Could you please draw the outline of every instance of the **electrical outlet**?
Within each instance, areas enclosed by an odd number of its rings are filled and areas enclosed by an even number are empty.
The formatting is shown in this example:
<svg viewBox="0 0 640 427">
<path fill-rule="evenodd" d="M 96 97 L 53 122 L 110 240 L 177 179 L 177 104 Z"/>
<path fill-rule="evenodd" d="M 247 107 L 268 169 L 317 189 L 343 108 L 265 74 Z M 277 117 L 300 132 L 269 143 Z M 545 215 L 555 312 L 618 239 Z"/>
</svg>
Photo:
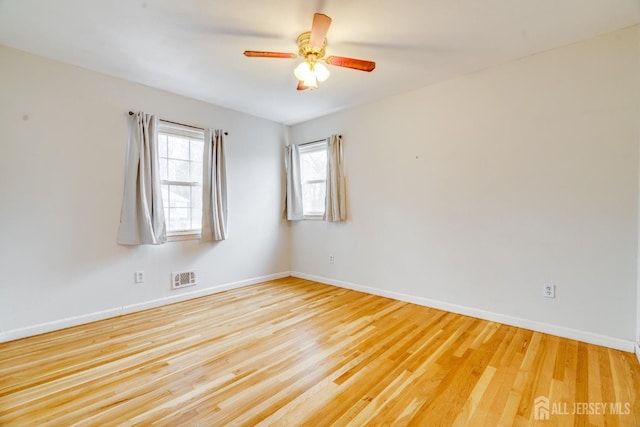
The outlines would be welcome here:
<svg viewBox="0 0 640 427">
<path fill-rule="evenodd" d="M 134 275 L 135 279 L 135 283 L 143 283 L 145 279 L 144 276 L 144 271 L 136 271 Z"/>
<path fill-rule="evenodd" d="M 555 298 L 555 285 L 544 285 L 543 288 L 543 296 L 547 298 Z"/>
<path fill-rule="evenodd" d="M 333 255 L 329 255 L 328 259 L 328 263 L 331 264 L 333 264 L 335 259 L 334 260 L 334 256 Z"/>
</svg>

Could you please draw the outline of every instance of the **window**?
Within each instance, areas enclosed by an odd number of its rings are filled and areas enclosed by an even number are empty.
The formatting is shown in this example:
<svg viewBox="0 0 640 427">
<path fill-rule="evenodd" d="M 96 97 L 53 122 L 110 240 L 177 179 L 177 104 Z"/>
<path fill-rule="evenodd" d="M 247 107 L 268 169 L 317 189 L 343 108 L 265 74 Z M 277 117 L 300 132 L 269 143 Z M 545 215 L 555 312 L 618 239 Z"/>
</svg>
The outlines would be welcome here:
<svg viewBox="0 0 640 427">
<path fill-rule="evenodd" d="M 327 145 L 324 141 L 322 142 L 304 145 L 299 145 L 301 183 L 303 207 L 303 214 L 304 218 L 319 218 L 323 216 L 325 208 L 326 180 L 327 158 Z"/>
<path fill-rule="evenodd" d="M 202 188 L 204 137 L 203 131 L 162 121 L 160 121 L 158 136 L 158 145 L 163 203 L 168 236 L 191 235 L 199 234 L 201 229 L 202 209 Z"/>
</svg>

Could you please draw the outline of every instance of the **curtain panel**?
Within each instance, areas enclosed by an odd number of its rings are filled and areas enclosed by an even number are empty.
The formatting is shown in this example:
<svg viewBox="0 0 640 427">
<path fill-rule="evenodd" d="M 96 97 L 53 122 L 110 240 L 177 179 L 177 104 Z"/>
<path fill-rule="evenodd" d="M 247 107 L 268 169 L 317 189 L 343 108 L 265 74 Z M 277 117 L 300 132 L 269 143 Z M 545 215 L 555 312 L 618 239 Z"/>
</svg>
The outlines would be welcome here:
<svg viewBox="0 0 640 427">
<path fill-rule="evenodd" d="M 227 194 L 226 161 L 225 157 L 224 136 L 224 131 L 217 129 L 218 130 L 205 129 L 203 168 L 203 208 L 201 236 L 202 240 L 215 241 L 225 240 L 228 234 L 227 221 L 228 217 Z"/>
<path fill-rule="evenodd" d="M 125 167 L 125 179 L 121 215 L 117 243 L 124 245 L 161 244 L 166 242 L 166 230 L 159 172 L 157 132 L 158 120 L 156 116 L 139 112 L 130 116 Z"/>
<path fill-rule="evenodd" d="M 341 137 L 337 135 L 333 135 L 327 139 L 327 164 L 326 185 L 325 212 L 323 218 L 324 221 L 337 222 L 346 220 L 346 194 L 344 172 L 344 167 L 342 141 Z"/>
<path fill-rule="evenodd" d="M 299 156 L 299 149 L 297 145 L 294 144 L 285 146 L 285 161 L 286 187 L 283 217 L 288 220 L 299 220 L 303 219 L 303 212 L 302 191 Z"/>
</svg>

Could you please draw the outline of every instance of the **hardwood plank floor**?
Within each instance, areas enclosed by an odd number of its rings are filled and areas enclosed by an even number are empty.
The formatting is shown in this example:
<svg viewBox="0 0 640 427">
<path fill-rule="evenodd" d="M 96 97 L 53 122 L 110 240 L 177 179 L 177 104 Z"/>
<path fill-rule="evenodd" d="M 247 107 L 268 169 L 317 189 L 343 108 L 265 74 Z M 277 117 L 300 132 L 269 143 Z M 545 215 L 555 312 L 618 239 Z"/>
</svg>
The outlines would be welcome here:
<svg viewBox="0 0 640 427">
<path fill-rule="evenodd" d="M 508 426 L 543 425 L 640 426 L 640 365 L 632 354 L 294 278 L 287 278 L 25 339 L 0 344 L 0 426 L 148 425 L 173 426 L 263 425 L 339 425 Z M 549 420 L 536 420 L 547 408 Z M 536 408 L 535 399 L 543 397 Z"/>
</svg>

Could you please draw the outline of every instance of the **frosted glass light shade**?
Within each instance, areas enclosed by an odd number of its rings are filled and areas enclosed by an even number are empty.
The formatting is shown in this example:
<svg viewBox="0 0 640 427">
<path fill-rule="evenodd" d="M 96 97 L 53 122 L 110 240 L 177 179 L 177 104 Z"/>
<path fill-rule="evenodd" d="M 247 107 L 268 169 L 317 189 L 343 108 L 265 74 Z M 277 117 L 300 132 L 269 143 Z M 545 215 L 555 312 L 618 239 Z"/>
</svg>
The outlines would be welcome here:
<svg viewBox="0 0 640 427">
<path fill-rule="evenodd" d="M 310 63 L 304 61 L 297 66 L 294 71 L 294 74 L 298 80 L 300 80 L 304 81 L 311 77 L 314 73 Z"/>
<path fill-rule="evenodd" d="M 323 82 L 328 79 L 330 73 L 326 66 L 325 66 L 321 63 L 316 63 L 313 68 L 314 68 L 315 75 L 317 79 L 319 82 Z"/>
<path fill-rule="evenodd" d="M 323 82 L 329 77 L 330 73 L 326 66 L 320 63 L 312 63 L 305 61 L 297 66 L 294 70 L 294 74 L 298 80 L 303 81 L 305 86 L 314 89 L 318 87 L 318 82 Z"/>
<path fill-rule="evenodd" d="M 308 88 L 313 90 L 318 88 L 318 82 L 316 77 L 314 73 L 310 73 L 308 77 L 308 78 L 303 81 L 304 86 L 308 87 Z"/>
</svg>

